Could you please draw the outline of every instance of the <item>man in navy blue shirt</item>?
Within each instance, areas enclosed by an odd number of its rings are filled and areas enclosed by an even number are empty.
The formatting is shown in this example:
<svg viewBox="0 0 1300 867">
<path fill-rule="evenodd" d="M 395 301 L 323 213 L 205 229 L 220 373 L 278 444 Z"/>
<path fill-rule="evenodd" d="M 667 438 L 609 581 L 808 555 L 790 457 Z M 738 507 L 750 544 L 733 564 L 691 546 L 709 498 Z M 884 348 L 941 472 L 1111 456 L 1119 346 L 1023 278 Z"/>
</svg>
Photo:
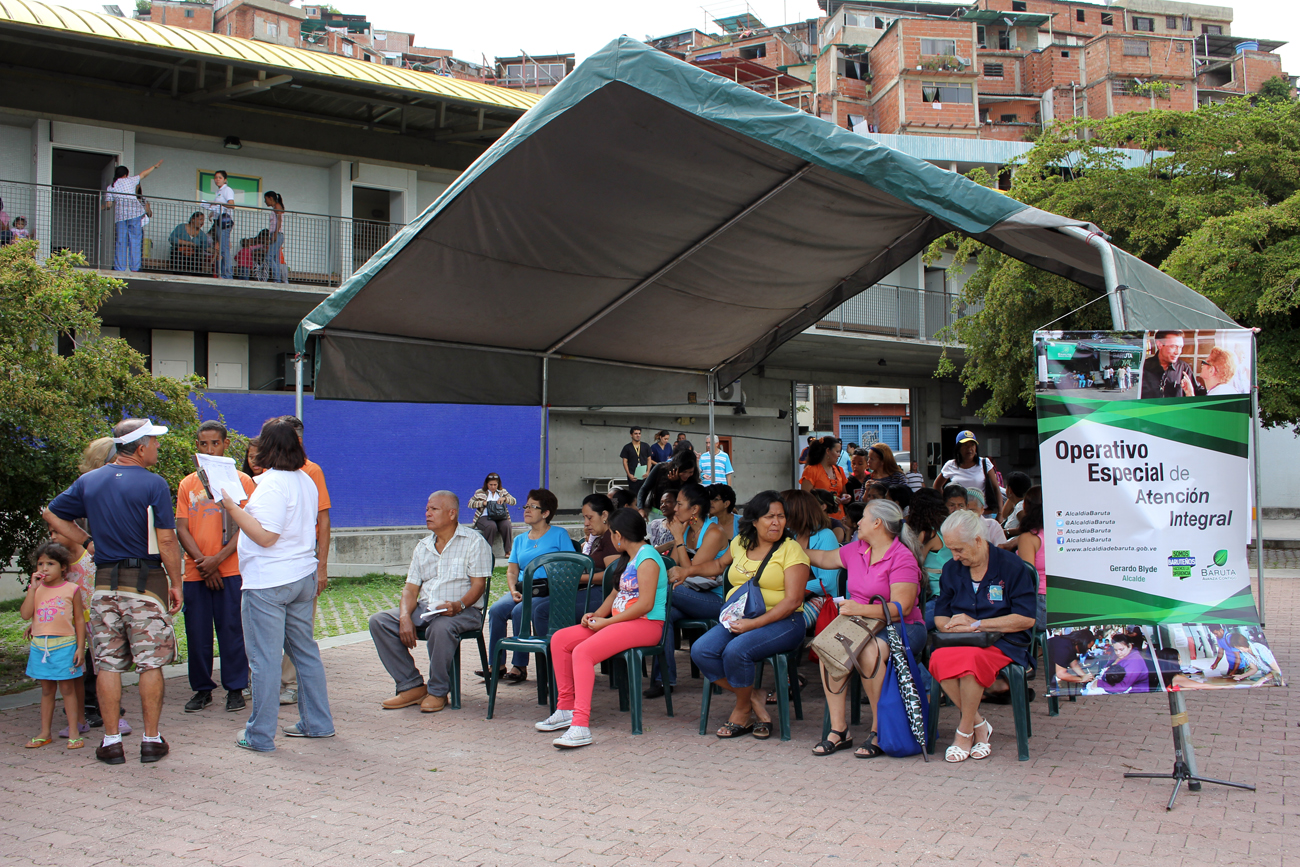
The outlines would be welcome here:
<svg viewBox="0 0 1300 867">
<path fill-rule="evenodd" d="M 121 675 L 133 662 L 138 672 L 144 729 L 141 747 L 141 762 L 156 762 L 166 755 L 169 749 L 158 728 L 164 692 L 162 667 L 175 659 L 176 641 L 170 617 L 182 608 L 182 575 L 171 493 L 166 481 L 148 469 L 158 461 L 158 438 L 169 430 L 144 419 L 126 419 L 112 429 L 117 459 L 81 477 L 51 503 L 42 515 L 51 528 L 94 549 L 96 576 L 90 614 L 92 645 L 97 672 L 97 687 L 105 729 L 104 741 L 96 751 L 97 759 L 112 765 L 126 762 L 118 727 L 121 693 Z M 72 522 L 86 517 L 95 538 Z"/>
</svg>

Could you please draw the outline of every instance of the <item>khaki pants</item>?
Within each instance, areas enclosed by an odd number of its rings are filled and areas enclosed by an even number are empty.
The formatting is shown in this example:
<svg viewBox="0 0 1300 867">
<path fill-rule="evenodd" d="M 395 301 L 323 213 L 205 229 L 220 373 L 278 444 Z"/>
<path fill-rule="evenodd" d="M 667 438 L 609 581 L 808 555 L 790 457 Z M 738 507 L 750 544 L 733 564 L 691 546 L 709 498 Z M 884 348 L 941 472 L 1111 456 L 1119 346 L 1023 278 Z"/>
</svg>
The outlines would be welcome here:
<svg viewBox="0 0 1300 867">
<path fill-rule="evenodd" d="M 297 688 L 297 671 L 289 655 L 285 652 L 282 657 L 281 674 L 281 691 Z M 314 636 L 314 626 L 316 618 L 318 598 L 313 600 L 312 616 L 313 634 Z"/>
</svg>

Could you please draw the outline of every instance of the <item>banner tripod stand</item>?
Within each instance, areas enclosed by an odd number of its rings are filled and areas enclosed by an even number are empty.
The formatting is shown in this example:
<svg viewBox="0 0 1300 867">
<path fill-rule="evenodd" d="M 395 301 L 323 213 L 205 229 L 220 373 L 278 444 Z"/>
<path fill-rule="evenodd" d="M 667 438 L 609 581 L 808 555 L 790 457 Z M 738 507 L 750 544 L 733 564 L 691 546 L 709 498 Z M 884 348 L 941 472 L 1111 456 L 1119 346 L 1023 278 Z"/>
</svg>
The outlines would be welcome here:
<svg viewBox="0 0 1300 867">
<path fill-rule="evenodd" d="M 1182 691 L 1168 692 L 1175 754 L 1173 773 L 1125 773 L 1123 778 L 1173 779 L 1174 788 L 1166 808 L 1170 812 L 1184 781 L 1192 792 L 1200 791 L 1202 782 L 1252 791 L 1257 790 L 1254 785 L 1207 778 L 1198 775 L 1193 747 L 1190 738 L 1187 709 Z"/>
</svg>

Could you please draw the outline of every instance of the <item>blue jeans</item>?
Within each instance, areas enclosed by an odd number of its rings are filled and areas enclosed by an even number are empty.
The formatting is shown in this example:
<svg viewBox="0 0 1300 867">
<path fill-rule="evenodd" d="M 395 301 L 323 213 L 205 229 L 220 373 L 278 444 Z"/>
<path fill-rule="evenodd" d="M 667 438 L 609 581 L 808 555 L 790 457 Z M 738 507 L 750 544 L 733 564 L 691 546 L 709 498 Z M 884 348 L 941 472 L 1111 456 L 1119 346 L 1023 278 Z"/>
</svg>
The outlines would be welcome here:
<svg viewBox="0 0 1300 867">
<path fill-rule="evenodd" d="M 522 620 L 522 602 L 516 603 L 508 591 L 495 603 L 490 608 L 488 612 L 489 634 L 489 665 L 496 665 L 496 648 L 501 639 L 506 637 L 506 623 L 513 620 L 514 626 L 514 634 L 518 635 L 521 630 Z M 515 652 L 510 663 L 523 669 L 528 663 L 528 653 Z"/>
<path fill-rule="evenodd" d="M 287 282 L 287 268 L 280 263 L 281 253 L 284 241 L 284 236 L 282 232 L 276 232 L 267 252 L 266 259 L 270 281 L 282 283 Z"/>
<path fill-rule="evenodd" d="M 214 626 L 220 653 L 222 686 L 228 691 L 241 691 L 249 685 L 249 668 L 243 637 L 241 613 L 241 575 L 222 578 L 223 590 L 210 590 L 203 581 L 187 581 L 183 583 L 185 625 L 188 653 L 188 672 L 191 689 L 195 691 L 210 691 L 217 688 L 212 676 L 214 646 L 213 642 Z"/>
<path fill-rule="evenodd" d="M 311 574 L 293 582 L 270 588 L 242 590 L 243 631 L 252 675 L 252 709 L 245 731 L 246 740 L 254 750 L 273 751 L 279 711 L 280 677 L 282 654 L 287 652 L 298 672 L 300 727 L 309 736 L 328 736 L 334 732 L 323 665 L 313 634 L 312 614 L 317 584 L 315 569 Z"/>
<path fill-rule="evenodd" d="M 927 631 L 933 631 L 935 628 L 935 616 L 934 614 L 937 598 L 933 598 L 925 603 L 923 614 L 924 618 L 924 623 Z"/>
<path fill-rule="evenodd" d="M 233 225 L 229 228 L 222 228 L 221 224 L 223 219 L 223 215 L 216 215 L 216 220 L 218 240 L 218 277 L 222 279 L 233 279 L 233 260 L 230 247 L 230 238 Z"/>
<path fill-rule="evenodd" d="M 726 679 L 733 688 L 755 687 L 756 662 L 769 656 L 793 650 L 799 646 L 805 636 L 806 628 L 802 611 L 797 610 L 787 618 L 736 636 L 719 623 L 693 644 L 690 657 L 708 681 Z"/>
<path fill-rule="evenodd" d="M 121 271 L 133 271 L 137 272 L 141 270 L 142 241 L 141 217 L 131 218 L 115 222 L 115 247 L 114 270 Z"/>
<path fill-rule="evenodd" d="M 667 613 L 668 627 L 671 631 L 676 620 L 717 620 L 723 603 L 723 597 L 712 591 L 698 591 L 682 585 L 673 590 L 672 605 Z M 677 668 L 675 654 L 670 650 L 663 664 L 667 668 L 669 685 L 675 685 L 677 681 Z M 657 655 L 653 660 L 651 682 L 662 682 L 661 661 Z"/>
</svg>

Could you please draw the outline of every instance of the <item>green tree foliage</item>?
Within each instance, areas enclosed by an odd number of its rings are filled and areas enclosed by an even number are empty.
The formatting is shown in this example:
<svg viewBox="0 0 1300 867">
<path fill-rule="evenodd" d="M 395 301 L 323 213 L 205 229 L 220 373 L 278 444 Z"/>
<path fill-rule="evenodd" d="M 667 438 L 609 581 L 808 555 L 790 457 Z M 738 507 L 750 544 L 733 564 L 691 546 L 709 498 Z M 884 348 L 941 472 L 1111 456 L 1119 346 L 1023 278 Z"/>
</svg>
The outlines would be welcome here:
<svg viewBox="0 0 1300 867">
<path fill-rule="evenodd" d="M 183 380 L 150 375 L 144 357 L 119 339 L 99 339 L 98 309 L 123 283 L 77 267 L 86 264 L 78 254 L 56 254 L 43 263 L 36 260 L 37 241 L 23 241 L 0 249 L 0 468 L 0 562 L 33 548 L 46 534 L 40 512 L 47 503 L 77 478 L 77 465 L 84 447 L 93 439 L 109 434 L 111 425 L 126 417 L 149 417 L 172 428 L 173 433 L 161 439 L 159 470 L 174 490 L 192 467 L 193 444 L 199 419 L 195 403 L 202 380 L 193 376 Z M 76 351 L 66 356 L 57 352 L 59 338 L 76 341 Z"/>
<path fill-rule="evenodd" d="M 1260 87 L 1258 93 L 1260 99 L 1276 101 L 1292 101 L 1296 98 L 1292 86 L 1288 80 L 1280 76 L 1275 76 L 1264 81 Z"/>
<path fill-rule="evenodd" d="M 1273 99 L 1236 100 L 1190 112 L 1150 111 L 1097 120 L 1085 119 L 1047 129 L 1018 168 L 1009 194 L 1016 199 L 1057 214 L 1094 223 L 1110 234 L 1115 243 L 1202 293 L 1242 325 L 1261 328 L 1258 341 L 1262 417 L 1267 424 L 1300 426 L 1300 379 L 1294 372 L 1300 353 L 1300 103 Z M 968 397 L 977 390 L 990 396 L 977 411 L 983 418 L 996 418 L 1021 401 L 1033 406 L 1032 330 L 1055 320 L 1055 328 L 1084 330 L 1110 327 L 1109 309 L 1100 293 L 1024 264 L 969 239 L 953 235 L 935 242 L 925 256 L 929 262 L 956 246 L 954 263 L 970 262 L 975 266 L 961 299 L 976 306 L 976 312 L 958 320 L 947 336 L 967 346 L 967 362 L 960 375 Z M 1116 148 L 1136 148 L 1146 153 L 1145 165 L 1128 169 Z M 939 373 L 951 373 L 952 365 L 945 360 Z"/>
</svg>

